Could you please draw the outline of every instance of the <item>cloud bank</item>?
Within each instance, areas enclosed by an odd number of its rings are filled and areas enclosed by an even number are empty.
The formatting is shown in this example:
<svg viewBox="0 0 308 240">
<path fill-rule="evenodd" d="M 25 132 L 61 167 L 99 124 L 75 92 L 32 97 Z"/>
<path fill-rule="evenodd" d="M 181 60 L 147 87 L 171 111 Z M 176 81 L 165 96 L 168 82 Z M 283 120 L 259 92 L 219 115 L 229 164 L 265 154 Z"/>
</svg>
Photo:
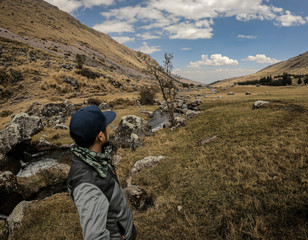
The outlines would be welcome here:
<svg viewBox="0 0 308 240">
<path fill-rule="evenodd" d="M 266 63 L 272 64 L 280 62 L 280 60 L 268 57 L 264 54 L 256 54 L 256 56 L 249 56 L 245 59 L 241 59 L 244 61 L 252 61 L 263 64 L 268 64 Z"/>
<path fill-rule="evenodd" d="M 267 4 L 262 0 L 234 0 L 230 1 L 222 0 L 149 0 L 140 2 L 136 5 L 119 8 L 110 9 L 101 13 L 107 20 L 94 26 L 98 30 L 107 33 L 113 32 L 122 33 L 132 32 L 137 28 L 147 30 L 150 37 L 152 31 L 159 29 L 161 35 L 166 35 L 171 39 L 208 39 L 213 37 L 213 32 L 214 20 L 220 18 L 233 17 L 240 21 L 263 20 L 272 21 L 277 27 L 289 27 L 308 23 L 308 17 L 297 16 L 292 14 L 290 11 Z M 72 13 L 81 8 L 90 8 L 96 6 L 116 6 L 116 0 L 45 0 L 63 10 Z M 253 39 L 254 36 L 238 35 L 239 38 Z M 121 23 L 123 27 L 118 27 Z M 112 27 L 116 28 L 112 32 Z"/>
</svg>

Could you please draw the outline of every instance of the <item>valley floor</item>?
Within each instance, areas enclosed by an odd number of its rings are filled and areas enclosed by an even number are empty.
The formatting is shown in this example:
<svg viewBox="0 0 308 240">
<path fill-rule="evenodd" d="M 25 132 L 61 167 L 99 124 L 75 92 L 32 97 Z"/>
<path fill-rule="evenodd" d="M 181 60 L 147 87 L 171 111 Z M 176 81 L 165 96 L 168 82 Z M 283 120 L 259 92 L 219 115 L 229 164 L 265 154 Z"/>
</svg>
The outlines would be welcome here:
<svg viewBox="0 0 308 240">
<path fill-rule="evenodd" d="M 120 149 L 118 153 L 122 158 L 117 166 L 121 184 L 125 187 L 130 170 L 135 162 L 145 157 L 162 155 L 168 157 L 153 168 L 145 169 L 133 179 L 133 183 L 144 188 L 153 199 L 155 205 L 142 212 L 134 210 L 134 216 L 140 239 L 185 239 L 189 240 L 200 239 L 308 239 L 308 86 L 274 87 L 242 86 L 228 89 L 213 95 L 209 88 L 187 93 L 197 95 L 202 99 L 201 114 L 187 122 L 186 126 L 173 131 L 163 129 L 144 139 L 144 145 L 135 150 Z M 55 239 L 82 239 L 76 210 L 72 202 L 66 194 L 57 194 L 43 201 L 26 214 L 26 220 L 15 239 Z M 115 110 L 119 117 L 130 114 L 140 114 L 137 106 Z M 252 110 L 252 104 L 258 100 L 268 101 L 271 103 L 259 109 Z M 58 132 L 61 137 L 58 144 L 69 143 L 68 132 Z M 25 109 L 25 102 L 11 108 L 14 113 Z M 201 141 L 216 136 L 217 137 L 202 145 Z M 2 124 L 10 121 L 8 117 L 0 119 Z M 8 109 L 10 105 L 2 105 L 1 110 Z M 154 107 L 142 107 L 142 109 L 154 110 Z M 45 134 L 53 134 L 47 128 Z M 226 95 L 232 91 L 235 95 Z M 245 93 L 251 91 L 251 96 Z M 138 96 L 130 95 L 129 98 Z M 206 92 L 208 97 L 204 98 Z M 108 99 L 108 95 L 103 98 Z"/>
</svg>

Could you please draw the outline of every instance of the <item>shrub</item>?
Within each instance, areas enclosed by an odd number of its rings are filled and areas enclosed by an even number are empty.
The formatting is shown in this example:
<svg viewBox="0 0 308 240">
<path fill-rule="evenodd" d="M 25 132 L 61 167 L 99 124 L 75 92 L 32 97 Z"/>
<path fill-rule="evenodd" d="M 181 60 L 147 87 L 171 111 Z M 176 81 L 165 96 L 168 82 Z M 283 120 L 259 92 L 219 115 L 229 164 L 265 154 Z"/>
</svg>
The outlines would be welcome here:
<svg viewBox="0 0 308 240">
<path fill-rule="evenodd" d="M 23 75 L 19 70 L 11 69 L 10 68 L 9 73 L 10 81 L 13 83 L 19 82 L 19 81 L 23 80 Z"/>
<path fill-rule="evenodd" d="M 87 100 L 89 105 L 94 105 L 99 106 L 100 105 L 102 101 L 97 98 L 90 98 Z"/>
<path fill-rule="evenodd" d="M 155 102 L 156 91 L 153 87 L 149 87 L 145 86 L 141 88 L 139 93 L 140 95 L 140 99 L 139 99 L 141 104 L 146 105 L 153 105 Z"/>
<path fill-rule="evenodd" d="M 2 110 L 4 111 L 0 112 L 0 117 L 5 117 L 9 116 L 13 114 L 13 112 L 9 110 Z"/>
<path fill-rule="evenodd" d="M 78 71 L 76 71 L 76 73 L 83 76 L 89 78 L 87 79 L 92 79 L 99 78 L 100 76 L 100 74 L 96 72 L 94 72 L 91 70 L 87 68 L 84 68 Z"/>
<path fill-rule="evenodd" d="M 300 77 L 297 82 L 300 86 L 302 83 L 302 79 Z"/>
<path fill-rule="evenodd" d="M 85 61 L 85 55 L 77 54 L 76 53 L 75 61 L 77 65 L 76 67 L 79 69 L 82 69 L 83 67 L 83 65 Z"/>
</svg>

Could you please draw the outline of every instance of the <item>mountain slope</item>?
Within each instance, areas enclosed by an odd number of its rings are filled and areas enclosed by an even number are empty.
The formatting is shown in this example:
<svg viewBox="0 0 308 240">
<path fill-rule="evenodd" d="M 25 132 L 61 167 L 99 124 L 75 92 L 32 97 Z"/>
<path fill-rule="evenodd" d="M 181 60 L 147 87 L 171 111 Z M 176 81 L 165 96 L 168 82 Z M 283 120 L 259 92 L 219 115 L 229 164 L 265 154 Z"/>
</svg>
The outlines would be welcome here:
<svg viewBox="0 0 308 240">
<path fill-rule="evenodd" d="M 84 25 L 67 13 L 60 10 L 54 6 L 41 0 L 5 0 L 0 3 L 0 26 L 8 30 L 21 36 L 28 36 L 38 38 L 46 41 L 50 41 L 66 45 L 71 45 L 84 52 L 85 55 L 91 57 L 88 49 L 94 50 L 98 53 L 102 54 L 102 58 L 125 68 L 126 67 L 132 68 L 138 70 L 144 66 L 137 58 L 136 52 L 118 43 L 107 35 L 97 31 Z"/>
<path fill-rule="evenodd" d="M 281 75 L 284 73 L 292 74 L 297 75 L 303 75 L 308 74 L 308 51 L 298 56 L 291 58 L 285 61 L 280 62 L 269 66 L 257 72 L 257 73 L 241 77 L 232 78 L 221 81 L 214 84 L 212 85 L 215 86 L 229 86 L 237 82 L 241 82 L 253 80 L 257 80 L 263 77 L 272 76 L 276 76 Z"/>
</svg>

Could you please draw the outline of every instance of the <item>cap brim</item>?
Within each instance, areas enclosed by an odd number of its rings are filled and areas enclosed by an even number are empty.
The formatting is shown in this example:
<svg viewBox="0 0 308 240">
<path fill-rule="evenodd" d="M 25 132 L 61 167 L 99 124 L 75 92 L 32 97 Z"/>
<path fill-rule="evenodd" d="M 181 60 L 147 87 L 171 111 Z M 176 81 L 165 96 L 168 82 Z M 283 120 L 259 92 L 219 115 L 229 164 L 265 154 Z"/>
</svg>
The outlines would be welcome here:
<svg viewBox="0 0 308 240">
<path fill-rule="evenodd" d="M 116 117 L 116 113 L 113 111 L 104 111 L 106 112 L 102 112 L 105 117 L 106 121 L 105 126 L 106 128 Z"/>
</svg>

